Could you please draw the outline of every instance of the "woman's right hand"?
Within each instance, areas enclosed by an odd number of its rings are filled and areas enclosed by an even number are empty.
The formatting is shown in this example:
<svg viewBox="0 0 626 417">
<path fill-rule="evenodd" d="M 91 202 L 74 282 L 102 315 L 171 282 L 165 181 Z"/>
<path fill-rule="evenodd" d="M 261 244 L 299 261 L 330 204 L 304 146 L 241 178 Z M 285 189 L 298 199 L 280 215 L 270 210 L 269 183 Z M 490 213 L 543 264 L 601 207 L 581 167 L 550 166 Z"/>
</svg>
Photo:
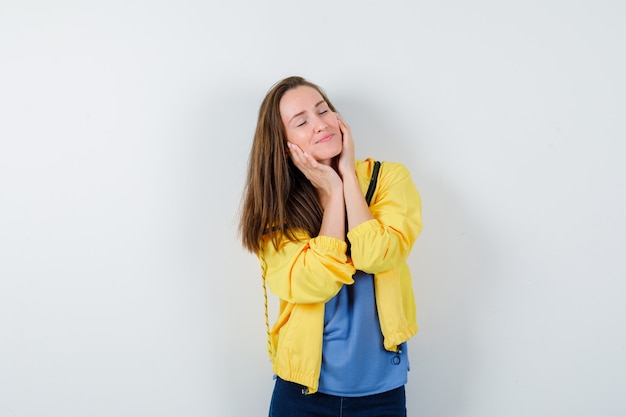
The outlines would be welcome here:
<svg viewBox="0 0 626 417">
<path fill-rule="evenodd" d="M 322 164 L 315 160 L 312 156 L 305 152 L 298 146 L 290 142 L 287 142 L 288 147 L 291 158 L 295 165 L 317 189 L 321 199 L 322 206 L 324 206 L 325 201 L 335 193 L 343 194 L 343 184 L 339 175 L 332 167 Z"/>
</svg>

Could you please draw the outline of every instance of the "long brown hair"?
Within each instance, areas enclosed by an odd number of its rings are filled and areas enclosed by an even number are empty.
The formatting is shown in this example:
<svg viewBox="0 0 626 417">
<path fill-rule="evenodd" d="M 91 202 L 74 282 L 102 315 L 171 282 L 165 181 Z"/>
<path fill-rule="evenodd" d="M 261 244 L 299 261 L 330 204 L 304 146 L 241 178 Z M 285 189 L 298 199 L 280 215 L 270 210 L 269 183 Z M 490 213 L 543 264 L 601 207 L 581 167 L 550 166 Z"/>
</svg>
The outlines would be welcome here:
<svg viewBox="0 0 626 417">
<path fill-rule="evenodd" d="M 283 235 L 290 239 L 294 239 L 293 229 L 304 229 L 311 236 L 316 236 L 321 226 L 323 212 L 318 200 L 315 188 L 294 164 L 289 156 L 286 144 L 286 136 L 279 108 L 280 102 L 285 92 L 300 86 L 307 86 L 316 89 L 328 105 L 331 111 L 336 111 L 321 88 L 301 77 L 293 76 L 282 80 L 275 84 L 266 95 L 261 105 L 248 164 L 248 172 L 244 191 L 239 230 L 243 246 L 248 250 L 254 253 L 258 252 L 263 235 L 268 233 L 274 245 L 278 246 L 280 236 Z"/>
</svg>

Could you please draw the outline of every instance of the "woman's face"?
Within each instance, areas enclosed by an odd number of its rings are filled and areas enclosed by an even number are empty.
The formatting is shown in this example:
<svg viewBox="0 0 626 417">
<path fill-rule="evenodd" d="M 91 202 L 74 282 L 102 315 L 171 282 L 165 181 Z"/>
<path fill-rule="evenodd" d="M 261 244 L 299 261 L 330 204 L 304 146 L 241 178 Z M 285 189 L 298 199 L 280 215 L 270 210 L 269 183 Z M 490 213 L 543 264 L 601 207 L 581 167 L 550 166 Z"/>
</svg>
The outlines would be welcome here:
<svg viewBox="0 0 626 417">
<path fill-rule="evenodd" d="M 316 89 L 306 86 L 300 86 L 286 92 L 281 99 L 279 106 L 280 113 L 288 141 L 298 146 L 305 152 L 309 154 L 319 162 L 330 165 L 332 158 L 340 154 L 343 146 L 342 135 L 337 116 L 330 108 Z"/>
</svg>

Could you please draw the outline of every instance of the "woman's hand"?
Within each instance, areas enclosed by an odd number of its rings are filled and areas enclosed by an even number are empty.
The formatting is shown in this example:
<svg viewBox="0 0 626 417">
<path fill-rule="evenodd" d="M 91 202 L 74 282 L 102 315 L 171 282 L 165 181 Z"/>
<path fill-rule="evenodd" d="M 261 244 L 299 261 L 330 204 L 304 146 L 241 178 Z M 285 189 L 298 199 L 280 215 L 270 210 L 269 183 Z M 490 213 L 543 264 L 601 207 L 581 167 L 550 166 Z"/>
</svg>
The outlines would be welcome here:
<svg viewBox="0 0 626 417">
<path fill-rule="evenodd" d="M 334 169 L 330 166 L 325 165 L 318 162 L 310 155 L 305 152 L 298 146 L 290 142 L 287 142 L 291 158 L 295 165 L 306 177 L 314 186 L 318 191 L 321 201 L 322 206 L 325 206 L 325 202 L 334 194 L 342 194 L 343 186 L 342 180 Z"/>
<path fill-rule="evenodd" d="M 345 178 L 345 175 L 355 174 L 355 148 L 354 143 L 349 125 L 336 113 L 343 139 L 343 148 L 338 163 L 338 169 L 342 179 Z"/>
</svg>

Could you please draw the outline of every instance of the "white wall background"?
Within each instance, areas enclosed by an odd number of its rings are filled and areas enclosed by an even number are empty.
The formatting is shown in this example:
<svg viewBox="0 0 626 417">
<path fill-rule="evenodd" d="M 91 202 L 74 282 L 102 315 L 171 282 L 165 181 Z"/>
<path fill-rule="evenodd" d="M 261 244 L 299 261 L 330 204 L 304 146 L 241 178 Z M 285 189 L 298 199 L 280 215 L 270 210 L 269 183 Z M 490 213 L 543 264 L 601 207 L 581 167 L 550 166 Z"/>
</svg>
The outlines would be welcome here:
<svg viewBox="0 0 626 417">
<path fill-rule="evenodd" d="M 301 3 L 290 1 L 68 1 L 44 2 L 0 0 L 0 417 L 167 416 L 265 416 L 273 381 L 265 350 L 262 292 L 257 259 L 241 250 L 236 234 L 237 214 L 250 143 L 260 100 L 272 84 L 284 76 L 300 73 L 323 86 L 353 128 L 359 156 L 404 162 L 423 195 L 425 228 L 410 259 L 417 294 L 421 331 L 410 343 L 409 415 L 438 417 L 617 416 L 626 415 L 626 236 L 626 123 L 625 3 L 620 1 L 352 1 Z"/>
</svg>

